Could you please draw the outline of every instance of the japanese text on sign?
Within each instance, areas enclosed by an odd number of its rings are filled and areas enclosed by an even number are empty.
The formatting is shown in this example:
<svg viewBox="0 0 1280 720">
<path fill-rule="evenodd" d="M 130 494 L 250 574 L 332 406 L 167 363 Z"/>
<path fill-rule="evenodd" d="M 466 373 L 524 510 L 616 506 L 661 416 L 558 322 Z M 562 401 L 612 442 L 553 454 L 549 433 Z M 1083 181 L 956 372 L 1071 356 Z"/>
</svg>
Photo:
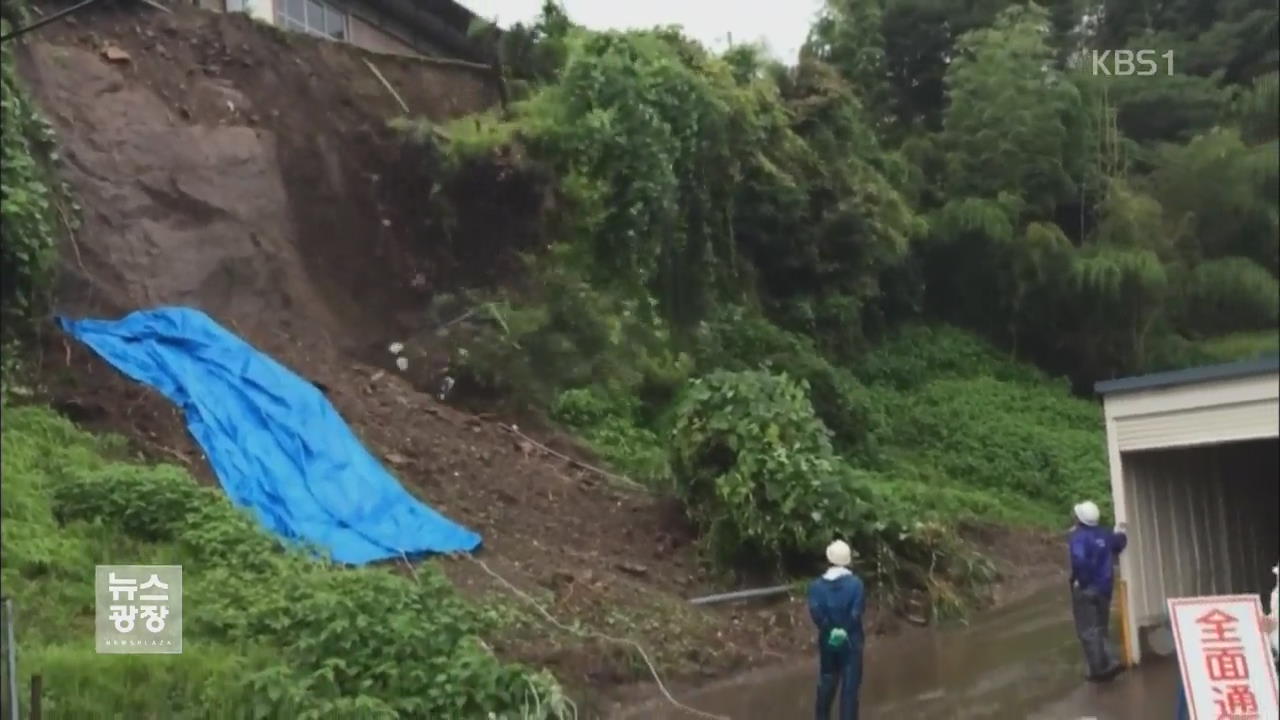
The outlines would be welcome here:
<svg viewBox="0 0 1280 720">
<path fill-rule="evenodd" d="M 1191 720 L 1277 720 L 1277 680 L 1273 660 L 1260 624 L 1261 606 L 1258 598 L 1251 595 L 1172 599 L 1168 602 Z"/>
<path fill-rule="evenodd" d="M 173 654 L 182 652 L 182 566 L 101 566 L 96 567 L 95 584 L 97 602 L 96 631 L 96 644 L 98 653 L 122 653 Z"/>
</svg>

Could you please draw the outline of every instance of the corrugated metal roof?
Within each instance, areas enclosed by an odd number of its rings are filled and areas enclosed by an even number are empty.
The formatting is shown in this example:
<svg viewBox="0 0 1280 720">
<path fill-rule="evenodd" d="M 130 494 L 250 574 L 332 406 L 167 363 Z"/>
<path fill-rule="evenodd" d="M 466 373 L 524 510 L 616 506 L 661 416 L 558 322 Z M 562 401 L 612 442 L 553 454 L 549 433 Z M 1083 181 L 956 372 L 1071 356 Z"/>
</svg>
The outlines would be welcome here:
<svg viewBox="0 0 1280 720">
<path fill-rule="evenodd" d="M 1095 392 L 1102 395 L 1153 389 L 1272 373 L 1280 371 L 1280 355 L 1262 358 L 1210 366 L 1199 367 L 1098 382 L 1095 386 Z"/>
</svg>

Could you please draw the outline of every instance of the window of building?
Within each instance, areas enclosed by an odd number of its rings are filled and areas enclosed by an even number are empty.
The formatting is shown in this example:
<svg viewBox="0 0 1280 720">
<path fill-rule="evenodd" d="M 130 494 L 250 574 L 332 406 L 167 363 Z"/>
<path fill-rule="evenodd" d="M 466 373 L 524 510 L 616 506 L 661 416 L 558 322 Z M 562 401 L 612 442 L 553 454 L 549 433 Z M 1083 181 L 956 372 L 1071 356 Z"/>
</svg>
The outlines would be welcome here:
<svg viewBox="0 0 1280 720">
<path fill-rule="evenodd" d="M 277 24 L 284 29 L 309 33 L 336 40 L 347 40 L 347 14 L 331 6 L 317 0 L 278 0 Z"/>
</svg>

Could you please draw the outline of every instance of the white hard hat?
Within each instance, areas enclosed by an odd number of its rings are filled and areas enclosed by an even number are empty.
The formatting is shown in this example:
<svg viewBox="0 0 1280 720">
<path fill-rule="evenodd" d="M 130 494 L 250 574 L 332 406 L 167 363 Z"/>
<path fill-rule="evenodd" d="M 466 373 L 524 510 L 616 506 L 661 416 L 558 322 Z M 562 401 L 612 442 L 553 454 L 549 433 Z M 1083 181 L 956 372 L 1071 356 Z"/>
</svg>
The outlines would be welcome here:
<svg viewBox="0 0 1280 720">
<path fill-rule="evenodd" d="M 1074 509 L 1074 513 L 1077 519 L 1083 524 L 1087 526 L 1095 526 L 1099 523 L 1100 511 L 1096 504 L 1091 501 L 1085 501 L 1076 505 Z"/>
<path fill-rule="evenodd" d="M 851 550 L 848 544 L 841 540 L 836 540 L 829 545 L 826 550 L 826 558 L 832 565 L 842 567 L 848 566 L 851 562 L 852 556 Z"/>
</svg>

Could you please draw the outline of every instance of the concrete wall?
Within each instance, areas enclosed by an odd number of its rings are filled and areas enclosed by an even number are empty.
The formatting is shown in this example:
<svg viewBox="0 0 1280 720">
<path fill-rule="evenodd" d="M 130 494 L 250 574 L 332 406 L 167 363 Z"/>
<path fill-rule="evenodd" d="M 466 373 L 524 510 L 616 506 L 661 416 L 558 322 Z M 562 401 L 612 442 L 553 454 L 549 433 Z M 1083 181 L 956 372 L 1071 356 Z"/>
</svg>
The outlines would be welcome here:
<svg viewBox="0 0 1280 720">
<path fill-rule="evenodd" d="M 373 52 L 401 55 L 417 56 L 422 54 L 414 47 L 390 32 L 376 26 L 373 21 L 365 19 L 363 11 L 356 11 L 348 16 L 349 43 Z"/>
<path fill-rule="evenodd" d="M 350 44 L 373 52 L 408 56 L 443 55 L 429 42 L 420 38 L 415 38 L 412 30 L 357 0 L 325 0 L 325 4 L 347 14 L 347 40 Z M 246 7 L 249 14 L 257 20 L 272 25 L 276 25 L 276 7 L 281 0 L 195 0 L 201 8 L 216 11 L 243 11 Z"/>
</svg>

